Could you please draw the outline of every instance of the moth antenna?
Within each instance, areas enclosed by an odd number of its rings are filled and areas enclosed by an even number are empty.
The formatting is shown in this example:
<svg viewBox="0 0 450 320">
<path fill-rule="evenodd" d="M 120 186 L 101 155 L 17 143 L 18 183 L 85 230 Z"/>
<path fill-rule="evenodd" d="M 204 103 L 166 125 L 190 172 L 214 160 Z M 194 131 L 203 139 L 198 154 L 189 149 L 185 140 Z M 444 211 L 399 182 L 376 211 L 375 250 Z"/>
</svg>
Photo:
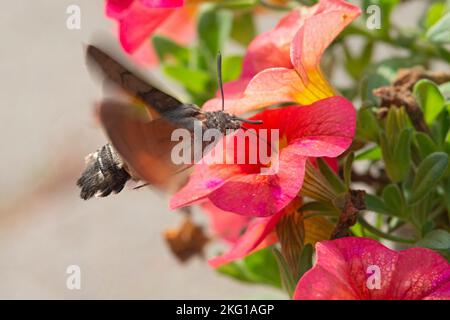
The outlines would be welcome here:
<svg viewBox="0 0 450 320">
<path fill-rule="evenodd" d="M 144 184 L 139 185 L 133 188 L 133 190 L 141 189 L 142 188 L 151 184 L 147 183 L 144 183 Z"/>
<path fill-rule="evenodd" d="M 224 95 L 222 79 L 222 56 L 220 51 L 218 52 L 217 61 L 217 67 L 218 81 L 221 94 L 222 106 L 222 111 L 224 111 Z"/>
<path fill-rule="evenodd" d="M 233 118 L 236 120 L 238 120 L 244 123 L 253 124 L 257 125 L 258 124 L 263 124 L 263 120 L 251 120 L 242 118 L 235 116 Z"/>
</svg>

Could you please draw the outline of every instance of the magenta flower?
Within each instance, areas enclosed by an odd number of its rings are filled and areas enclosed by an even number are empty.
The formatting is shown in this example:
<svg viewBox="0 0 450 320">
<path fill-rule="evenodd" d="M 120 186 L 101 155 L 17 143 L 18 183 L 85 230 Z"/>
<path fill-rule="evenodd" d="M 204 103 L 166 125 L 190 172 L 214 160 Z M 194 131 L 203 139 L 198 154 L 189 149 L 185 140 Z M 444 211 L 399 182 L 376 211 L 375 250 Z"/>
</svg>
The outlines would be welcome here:
<svg viewBox="0 0 450 320">
<path fill-rule="evenodd" d="M 193 39 L 194 33 L 194 27 L 192 19 L 193 8 L 183 7 L 184 1 L 180 0 L 106 0 L 106 12 L 107 16 L 117 21 L 119 28 L 119 40 L 124 50 L 141 62 L 151 65 L 155 64 L 157 60 L 156 56 L 151 45 L 150 38 L 151 34 L 158 34 L 166 36 L 181 43 L 186 43 Z"/>
<path fill-rule="evenodd" d="M 209 227 L 210 232 L 216 237 L 226 242 L 231 245 L 237 242 L 240 238 L 242 234 L 246 229 L 248 225 L 252 218 L 250 217 L 232 213 L 221 210 L 213 205 L 211 202 L 204 202 L 201 207 L 208 217 Z"/>
<path fill-rule="evenodd" d="M 364 238 L 349 237 L 330 241 L 323 241 L 316 244 L 317 261 L 314 267 L 301 278 L 294 293 L 294 299 L 356 299 L 368 300 L 372 299 L 393 300 L 450 299 L 450 264 L 439 254 L 429 249 L 421 248 L 413 248 L 397 252 L 390 249 L 372 239 Z"/>
<path fill-rule="evenodd" d="M 300 197 L 296 197 L 289 205 L 279 212 L 269 217 L 258 217 L 252 218 L 221 210 L 208 202 L 202 206 L 210 217 L 211 228 L 214 233 L 223 239 L 228 240 L 230 246 L 229 250 L 220 256 L 212 258 L 208 262 L 212 267 L 216 268 L 228 263 L 245 257 L 256 251 L 276 243 L 278 239 L 275 229 L 278 223 L 283 216 L 297 210 L 301 203 Z M 243 217 L 249 219 L 246 221 L 241 220 Z M 230 234 L 233 234 L 233 238 L 229 238 Z M 224 233 L 225 229 L 228 232 Z"/>
</svg>

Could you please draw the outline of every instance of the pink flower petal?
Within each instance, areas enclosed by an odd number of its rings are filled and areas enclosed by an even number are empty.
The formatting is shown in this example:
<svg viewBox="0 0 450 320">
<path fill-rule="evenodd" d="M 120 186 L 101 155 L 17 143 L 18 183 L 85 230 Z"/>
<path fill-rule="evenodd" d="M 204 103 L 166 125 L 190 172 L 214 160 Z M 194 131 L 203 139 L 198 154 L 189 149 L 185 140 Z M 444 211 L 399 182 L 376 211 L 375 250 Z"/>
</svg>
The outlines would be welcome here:
<svg viewBox="0 0 450 320">
<path fill-rule="evenodd" d="M 435 290 L 431 293 L 430 293 L 422 299 L 424 300 L 450 300 L 450 281 L 446 281 L 448 282 Z"/>
<path fill-rule="evenodd" d="M 338 173 L 339 168 L 338 166 L 339 164 L 337 158 L 332 158 L 324 157 L 322 158 L 325 162 L 334 172 Z M 317 167 L 317 164 L 316 159 L 318 158 L 311 158 L 309 159 L 314 166 Z"/>
<path fill-rule="evenodd" d="M 150 41 L 146 41 L 148 42 L 145 42 L 132 53 L 131 58 L 135 63 L 140 65 L 144 67 L 153 67 L 157 65 L 159 61 L 156 53 Z"/>
<path fill-rule="evenodd" d="M 108 16 L 118 21 L 119 27 L 119 37 L 121 44 L 125 51 L 131 54 L 134 60 L 139 63 L 146 66 L 152 66 L 156 65 L 158 61 L 151 43 L 151 38 L 152 34 L 157 34 L 166 36 L 179 43 L 183 44 L 187 43 L 193 39 L 195 34 L 193 15 L 196 10 L 191 7 L 184 7 L 176 10 L 172 8 L 182 5 L 183 1 L 163 1 L 149 0 L 151 1 L 137 0 L 132 1 L 126 0 L 108 0 L 106 6 L 106 12 Z"/>
<path fill-rule="evenodd" d="M 196 34 L 195 25 L 195 17 L 196 9 L 191 7 L 184 7 L 176 10 L 168 17 L 160 27 L 156 30 L 156 34 L 165 36 L 181 44 L 187 44 L 195 38 L 195 32 Z"/>
<path fill-rule="evenodd" d="M 421 248 L 412 248 L 398 253 L 398 259 L 390 289 L 388 298 L 407 300 L 414 300 L 427 298 L 432 299 L 443 298 L 450 299 L 450 264 L 441 256 L 437 253 L 429 249 Z"/>
<path fill-rule="evenodd" d="M 249 174 L 244 166 L 231 164 L 217 165 L 197 164 L 187 184 L 171 198 L 170 207 L 174 209 L 196 203 L 201 200 L 207 198 L 220 209 L 248 216 L 270 216 L 284 208 L 298 193 L 303 181 L 306 158 L 299 157 L 291 148 L 287 147 L 280 152 L 280 162 L 278 174 L 272 175 L 262 175 L 258 172 Z"/>
<path fill-rule="evenodd" d="M 139 2 L 143 6 L 149 8 L 174 8 L 183 6 L 184 2 L 183 0 L 106 0 L 106 12 L 107 16 L 112 18 L 116 18 L 124 14 L 127 9 L 135 2 Z"/>
<path fill-rule="evenodd" d="M 396 252 L 371 239 L 350 237 L 329 241 L 324 241 L 316 244 L 316 250 L 317 260 L 316 265 L 301 278 L 295 291 L 294 299 L 395 299 L 450 298 L 449 284 L 450 278 L 450 264 L 442 257 L 432 250 L 421 248 L 415 248 Z M 380 288 L 369 289 L 366 282 L 371 274 L 369 266 L 377 266 L 380 271 Z"/>
<path fill-rule="evenodd" d="M 235 175 L 241 174 L 241 168 L 236 165 L 208 165 L 203 163 L 194 165 L 194 170 L 190 175 L 188 183 L 174 195 L 170 198 L 170 208 L 175 209 L 196 203 L 201 200 L 204 200 L 210 193 L 224 185 L 227 180 L 232 178 Z"/>
<path fill-rule="evenodd" d="M 224 211 L 218 208 L 208 201 L 202 204 L 202 208 L 209 217 L 209 227 L 213 234 L 217 236 L 221 239 L 231 243 L 237 242 L 243 232 L 247 227 L 251 219 L 251 218 L 241 215 L 230 212 Z"/>
<path fill-rule="evenodd" d="M 145 6 L 152 8 L 174 8 L 183 6 L 184 2 L 184 0 L 137 0 L 139 1 Z"/>
<path fill-rule="evenodd" d="M 298 193 L 303 183 L 306 159 L 298 155 L 295 149 L 289 146 L 280 151 L 279 167 L 278 172 L 274 175 L 262 175 L 259 173 L 253 173 L 236 175 L 229 179 L 219 188 L 213 191 L 208 195 L 208 199 L 218 207 L 224 210 L 229 211 L 248 216 L 262 217 L 272 215 L 283 209 Z"/>
<path fill-rule="evenodd" d="M 293 69 L 281 68 L 270 68 L 259 73 L 252 79 L 248 83 L 245 91 L 239 93 L 239 85 L 243 89 L 248 79 L 243 79 L 233 85 L 231 92 L 225 91 L 225 109 L 230 113 L 238 115 L 250 111 L 282 102 L 292 102 L 296 101 L 296 93 L 304 91 L 304 87 L 299 80 L 298 75 Z M 203 109 L 207 111 L 220 110 L 221 106 L 221 98 L 213 98 L 204 104 Z M 229 90 L 229 87 L 224 88 Z"/>
<path fill-rule="evenodd" d="M 299 73 L 302 79 L 307 79 L 307 74 L 309 70 L 319 70 L 321 58 L 325 50 L 345 27 L 352 22 L 355 18 L 361 14 L 360 8 L 347 2 L 339 0 L 323 0 L 318 3 L 317 10 L 314 15 L 304 21 L 303 25 L 295 36 L 291 46 L 291 55 L 292 64 Z"/>
<path fill-rule="evenodd" d="M 122 46 L 126 52 L 131 53 L 138 49 L 144 41 L 149 41 L 149 37 L 176 9 L 153 8 L 149 8 L 143 5 L 139 1 L 135 1 L 127 8 L 126 12 L 122 13 L 117 19 L 119 24 L 119 36 Z"/>
<path fill-rule="evenodd" d="M 243 258 L 258 249 L 263 249 L 260 245 L 265 240 L 267 235 L 272 231 L 283 214 L 281 212 L 270 217 L 260 218 L 255 218 L 249 225 L 246 231 L 239 239 L 232 248 L 223 255 L 213 258 L 208 261 L 209 265 L 215 268 L 235 260 Z M 266 247 L 276 242 L 275 241 L 271 243 L 266 243 Z"/>
<path fill-rule="evenodd" d="M 277 223 L 284 214 L 291 210 L 296 210 L 300 203 L 299 198 L 297 198 L 289 204 L 285 209 L 270 217 L 260 218 L 254 218 L 250 223 L 246 231 L 233 246 L 229 251 L 222 255 L 211 259 L 208 261 L 211 266 L 215 268 L 235 260 L 243 258 L 251 253 L 268 246 L 274 244 L 277 240 L 276 234 L 273 232 Z"/>
<path fill-rule="evenodd" d="M 108 17 L 115 18 L 119 17 L 135 0 L 107 0 L 106 3 L 106 14 Z"/>
<path fill-rule="evenodd" d="M 290 46 L 295 34 L 303 22 L 305 17 L 310 15 L 308 11 L 314 11 L 314 9 L 304 8 L 307 10 L 294 10 L 280 20 L 280 21 L 274 29 L 259 35 L 250 43 L 244 58 L 242 76 L 245 77 L 251 77 L 267 68 L 278 67 L 282 67 L 291 68 L 292 66 L 290 59 Z"/>
<path fill-rule="evenodd" d="M 275 129 L 280 129 L 280 137 L 285 136 L 289 145 L 294 144 L 300 148 L 296 150 L 297 154 L 308 157 L 336 157 L 346 150 L 350 145 L 354 135 L 356 123 L 356 112 L 351 102 L 341 96 L 336 96 L 321 100 L 310 105 L 299 108 L 295 106 L 264 111 L 251 119 L 261 119 L 264 123 L 264 128 Z M 247 127 L 258 128 L 256 125 Z"/>
<path fill-rule="evenodd" d="M 153 35 L 161 35 L 167 37 L 176 42 L 182 44 L 186 44 L 193 40 L 195 36 L 194 14 L 192 8 L 185 7 L 176 10 L 165 20 L 160 25 L 153 33 Z M 142 45 L 132 53 L 132 57 L 136 62 L 144 66 L 152 67 L 157 65 L 159 61 L 150 39 L 152 35 L 148 34 L 148 41 L 144 41 Z"/>
</svg>

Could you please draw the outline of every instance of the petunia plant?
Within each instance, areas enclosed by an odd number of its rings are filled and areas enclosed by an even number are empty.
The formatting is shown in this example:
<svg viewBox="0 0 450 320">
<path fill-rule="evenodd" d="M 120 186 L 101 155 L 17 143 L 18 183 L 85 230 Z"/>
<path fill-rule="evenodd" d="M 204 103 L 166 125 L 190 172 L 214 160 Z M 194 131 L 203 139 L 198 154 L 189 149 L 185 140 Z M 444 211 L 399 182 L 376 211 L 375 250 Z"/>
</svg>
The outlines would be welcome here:
<svg viewBox="0 0 450 320">
<path fill-rule="evenodd" d="M 172 249 L 178 245 L 173 240 L 202 243 L 182 244 L 194 254 L 201 252 L 205 243 L 221 242 L 223 249 L 208 256 L 208 265 L 224 275 L 249 284 L 260 283 L 284 290 L 292 299 L 450 299 L 450 64 L 450 1 L 424 2 L 422 14 L 413 27 L 404 25 L 394 16 L 404 9 L 404 3 L 395 0 L 350 2 L 342 0 L 292 1 L 248 0 L 182 1 L 106 0 L 106 16 L 117 22 L 117 37 L 124 51 L 133 57 L 140 69 L 160 68 L 165 76 L 181 88 L 180 96 L 208 111 L 222 110 L 250 120 L 240 134 L 251 133 L 260 144 L 264 140 L 272 151 L 270 163 L 195 163 L 185 184 L 171 194 L 169 207 L 203 215 L 207 236 L 200 238 L 201 228 L 188 224 L 197 237 L 173 237 L 169 239 Z M 218 144 L 213 151 L 223 153 L 224 159 L 236 159 L 235 151 Z M 217 53 L 222 52 L 223 100 L 218 80 Z M 222 137 L 228 147 L 238 133 Z M 276 130 L 277 138 L 262 135 L 267 131 Z M 278 21 L 273 27 L 268 27 L 268 16 Z M 276 162 L 276 171 L 263 174 Z M 244 151 L 245 159 L 250 157 L 251 149 Z"/>
</svg>

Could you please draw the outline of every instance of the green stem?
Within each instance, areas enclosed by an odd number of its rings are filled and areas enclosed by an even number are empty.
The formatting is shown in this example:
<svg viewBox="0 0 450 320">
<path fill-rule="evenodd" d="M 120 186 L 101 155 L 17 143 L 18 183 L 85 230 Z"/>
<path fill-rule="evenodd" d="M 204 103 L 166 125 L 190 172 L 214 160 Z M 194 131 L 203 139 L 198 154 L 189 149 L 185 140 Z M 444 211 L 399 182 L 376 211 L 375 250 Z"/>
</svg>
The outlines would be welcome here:
<svg viewBox="0 0 450 320">
<path fill-rule="evenodd" d="M 260 0 L 258 1 L 260 5 L 266 8 L 277 11 L 291 11 L 289 10 L 293 9 L 288 6 L 284 6 L 272 4 L 267 2 L 263 0 Z"/>
<path fill-rule="evenodd" d="M 400 35 L 399 37 L 393 38 L 388 35 L 370 31 L 366 28 L 360 24 L 354 23 L 347 28 L 343 33 L 361 35 L 374 41 L 380 41 L 395 47 L 398 47 L 410 50 L 415 53 L 419 53 L 446 61 L 450 58 L 450 52 L 444 48 L 441 47 L 437 48 L 431 45 L 426 44 L 417 42 L 417 39 L 412 38 L 405 35 Z"/>
<path fill-rule="evenodd" d="M 368 223 L 364 218 L 360 217 L 359 216 L 358 221 L 359 223 L 370 232 L 379 237 L 396 242 L 412 244 L 416 242 L 416 240 L 412 239 L 407 239 L 391 235 L 381 231 L 377 229 Z"/>
<path fill-rule="evenodd" d="M 396 230 L 405 224 L 405 221 L 398 220 L 395 225 L 391 227 L 388 229 L 388 233 L 394 232 Z"/>
<path fill-rule="evenodd" d="M 437 208 L 430 213 L 428 218 L 431 220 L 433 220 L 441 214 L 445 212 L 446 210 L 446 209 L 443 205 L 439 205 Z"/>
</svg>

